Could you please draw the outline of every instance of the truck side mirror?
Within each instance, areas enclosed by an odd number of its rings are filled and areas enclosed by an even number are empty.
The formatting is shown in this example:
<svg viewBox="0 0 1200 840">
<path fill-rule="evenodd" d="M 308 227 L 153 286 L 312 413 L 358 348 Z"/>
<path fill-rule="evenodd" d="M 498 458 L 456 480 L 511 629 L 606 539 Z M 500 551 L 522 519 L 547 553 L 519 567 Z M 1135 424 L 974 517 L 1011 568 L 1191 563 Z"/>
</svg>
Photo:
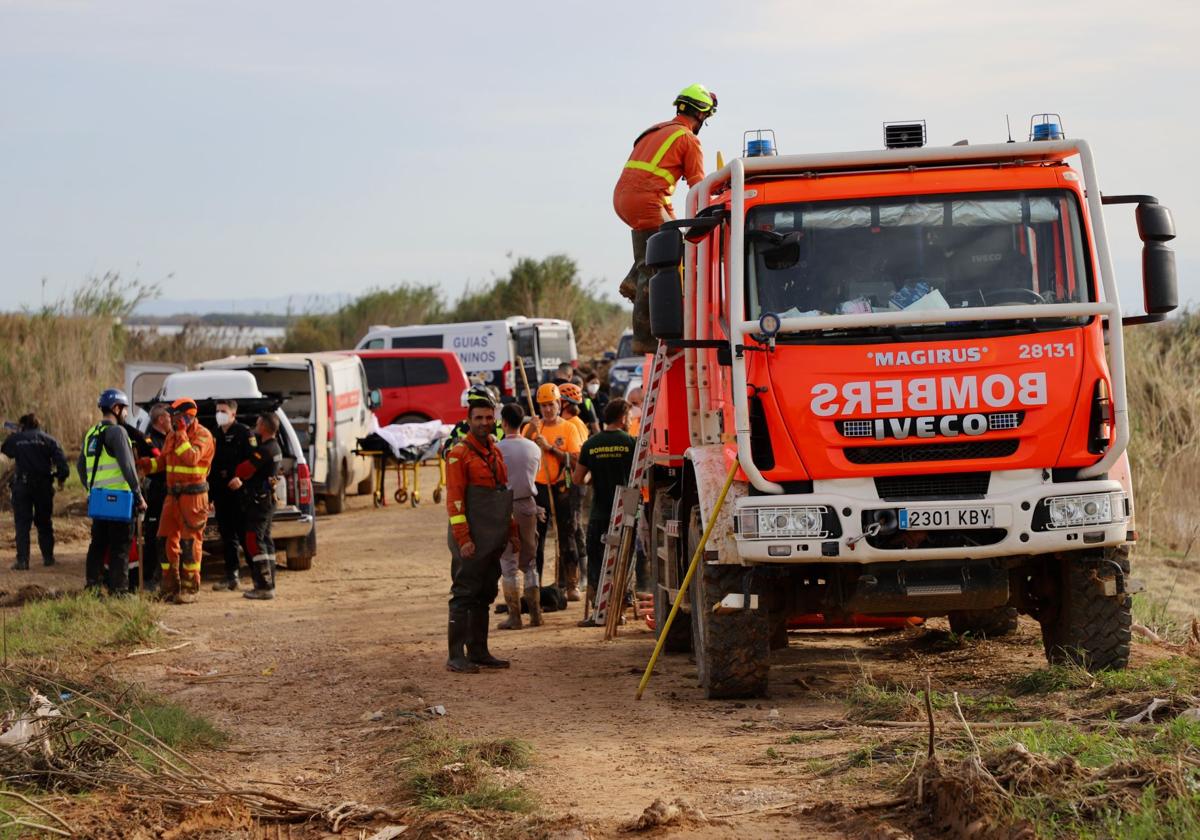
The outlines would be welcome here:
<svg viewBox="0 0 1200 840">
<path fill-rule="evenodd" d="M 369 409 L 374 410 L 380 407 L 382 403 L 382 397 L 380 389 L 371 389 L 368 393 L 368 400 L 367 400 Z"/>
<path fill-rule="evenodd" d="M 650 268 L 659 269 L 668 267 L 675 268 L 682 263 L 684 256 L 683 238 L 679 231 L 675 229 L 661 230 L 650 237 L 647 243 L 645 264 Z"/>
<path fill-rule="evenodd" d="M 1145 311 L 1152 315 L 1166 314 L 1178 308 L 1178 284 L 1174 252 L 1165 243 L 1175 238 L 1175 227 L 1170 210 L 1159 203 L 1139 203 L 1134 211 L 1139 235 L 1144 244 L 1142 256 L 1143 284 Z"/>
<path fill-rule="evenodd" d="M 662 267 L 649 281 L 649 308 L 651 333 L 657 340 L 682 339 L 684 331 L 684 303 L 678 262 Z"/>
<path fill-rule="evenodd" d="M 1177 276 L 1174 252 L 1163 243 L 1154 241 L 1143 244 L 1142 263 L 1144 302 L 1146 314 L 1157 315 L 1168 313 L 1176 309 L 1179 305 Z"/>
</svg>

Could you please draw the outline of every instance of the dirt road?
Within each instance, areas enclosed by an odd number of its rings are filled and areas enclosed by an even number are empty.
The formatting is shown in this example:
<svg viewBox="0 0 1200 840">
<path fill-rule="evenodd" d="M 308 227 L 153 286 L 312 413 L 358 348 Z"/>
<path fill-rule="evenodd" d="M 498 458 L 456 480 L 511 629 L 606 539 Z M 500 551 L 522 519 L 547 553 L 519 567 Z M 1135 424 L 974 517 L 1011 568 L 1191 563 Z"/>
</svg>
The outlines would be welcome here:
<svg viewBox="0 0 1200 840">
<path fill-rule="evenodd" d="M 450 675 L 443 669 L 448 567 L 444 511 L 433 504 L 372 510 L 367 499 L 352 499 L 346 514 L 320 519 L 319 554 L 311 571 L 280 574 L 277 601 L 257 604 L 230 593 L 203 592 L 198 605 L 168 608 L 163 621 L 193 644 L 178 651 L 139 659 L 120 665 L 123 675 L 209 716 L 232 735 L 231 751 L 218 757 L 233 778 L 281 782 L 314 796 L 391 805 L 400 800 L 405 726 L 395 713 L 439 703 L 447 713 L 434 724 L 461 738 L 514 736 L 532 743 L 535 759 L 521 780 L 539 799 L 543 816 L 562 817 L 591 837 L 610 837 L 654 800 L 684 798 L 720 823 L 693 827 L 688 837 L 842 837 L 828 823 L 799 813 L 800 807 L 830 799 L 851 802 L 881 797 L 881 790 L 851 786 L 836 769 L 862 738 L 852 730 L 823 731 L 823 724 L 845 722 L 847 696 L 867 669 L 917 674 L 927 667 L 965 686 L 1042 666 L 1041 649 L 1029 632 L 984 651 L 930 653 L 918 632 L 882 634 L 851 632 L 794 635 L 791 646 L 774 659 L 769 700 L 745 702 L 705 702 L 696 686 L 694 665 L 684 656 L 664 657 L 644 700 L 634 701 L 635 684 L 652 648 L 653 634 L 644 626 L 626 626 L 616 641 L 604 643 L 601 630 L 576 628 L 580 607 L 548 615 L 544 628 L 492 633 L 494 652 L 513 659 L 512 670 L 471 676 Z M 11 550 L 0 552 L 0 590 L 28 580 L 79 583 L 84 544 L 68 544 L 52 577 L 39 567 L 25 577 L 7 571 Z"/>
</svg>

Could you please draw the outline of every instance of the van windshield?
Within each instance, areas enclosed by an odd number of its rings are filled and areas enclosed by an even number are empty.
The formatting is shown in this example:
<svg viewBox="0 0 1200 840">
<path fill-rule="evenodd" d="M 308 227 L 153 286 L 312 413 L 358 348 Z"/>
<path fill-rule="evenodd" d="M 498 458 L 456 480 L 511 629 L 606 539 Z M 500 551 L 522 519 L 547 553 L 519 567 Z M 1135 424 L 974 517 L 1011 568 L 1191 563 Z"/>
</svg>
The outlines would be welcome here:
<svg viewBox="0 0 1200 840">
<path fill-rule="evenodd" d="M 747 218 L 747 281 L 748 315 L 755 320 L 768 311 L 787 317 L 884 312 L 909 309 L 928 310 L 1091 301 L 1091 271 L 1083 243 L 1078 207 L 1074 195 L 1065 189 L 1024 192 L 997 192 L 761 206 L 752 209 Z M 946 330 L 946 324 L 923 324 L 898 329 L 919 332 Z M 1087 319 L 1056 319 L 1055 326 Z"/>
</svg>

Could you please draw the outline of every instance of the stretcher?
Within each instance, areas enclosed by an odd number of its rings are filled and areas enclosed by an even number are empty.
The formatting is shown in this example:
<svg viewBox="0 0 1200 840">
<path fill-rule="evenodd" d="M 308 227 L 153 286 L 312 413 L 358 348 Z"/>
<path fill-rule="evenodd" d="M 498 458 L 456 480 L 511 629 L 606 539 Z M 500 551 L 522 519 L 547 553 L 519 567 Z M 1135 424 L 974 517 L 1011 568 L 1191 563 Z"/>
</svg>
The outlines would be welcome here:
<svg viewBox="0 0 1200 840">
<path fill-rule="evenodd" d="M 442 453 L 442 440 L 437 440 L 415 455 L 409 456 L 409 450 L 401 450 L 400 455 L 389 448 L 367 444 L 365 438 L 359 441 L 359 448 L 354 450 L 355 455 L 372 458 L 374 482 L 372 501 L 376 508 L 384 508 L 388 502 L 388 468 L 396 467 L 396 489 L 392 496 L 398 504 L 409 503 L 414 508 L 421 503 L 421 467 L 438 466 L 438 484 L 433 489 L 433 504 L 441 504 L 445 495 L 446 477 L 446 463 Z"/>
</svg>

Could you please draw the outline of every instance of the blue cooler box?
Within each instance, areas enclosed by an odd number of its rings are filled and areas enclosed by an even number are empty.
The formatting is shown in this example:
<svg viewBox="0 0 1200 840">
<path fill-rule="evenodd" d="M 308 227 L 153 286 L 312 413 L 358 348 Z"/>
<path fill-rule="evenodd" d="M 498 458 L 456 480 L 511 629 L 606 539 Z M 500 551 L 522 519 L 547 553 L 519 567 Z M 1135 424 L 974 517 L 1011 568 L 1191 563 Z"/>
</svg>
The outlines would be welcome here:
<svg viewBox="0 0 1200 840">
<path fill-rule="evenodd" d="M 88 516 L 95 520 L 130 522 L 133 517 L 133 505 L 134 497 L 132 491 L 103 488 L 94 488 L 89 492 L 88 501 Z"/>
</svg>

